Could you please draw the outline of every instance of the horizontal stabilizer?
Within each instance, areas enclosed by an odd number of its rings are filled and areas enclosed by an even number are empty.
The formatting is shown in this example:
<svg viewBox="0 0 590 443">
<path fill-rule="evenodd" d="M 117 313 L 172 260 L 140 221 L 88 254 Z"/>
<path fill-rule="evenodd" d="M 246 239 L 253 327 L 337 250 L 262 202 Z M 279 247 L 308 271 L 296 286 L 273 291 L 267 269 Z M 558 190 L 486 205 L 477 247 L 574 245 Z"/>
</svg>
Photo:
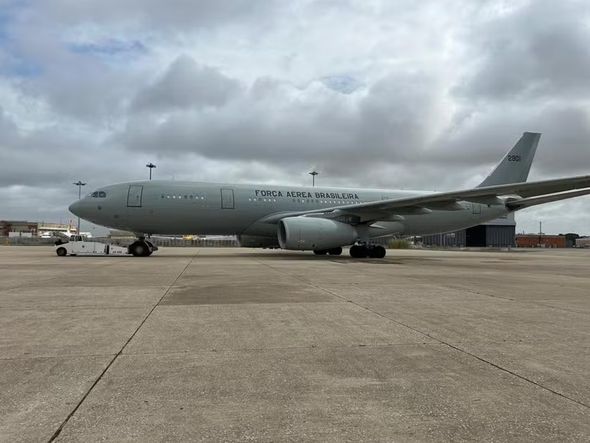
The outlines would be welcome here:
<svg viewBox="0 0 590 443">
<path fill-rule="evenodd" d="M 506 204 L 507 207 L 512 210 L 516 210 L 541 204 L 563 200 L 576 197 L 590 194 L 590 188 L 586 189 L 564 192 L 536 197 L 526 198 L 508 201 Z"/>
</svg>

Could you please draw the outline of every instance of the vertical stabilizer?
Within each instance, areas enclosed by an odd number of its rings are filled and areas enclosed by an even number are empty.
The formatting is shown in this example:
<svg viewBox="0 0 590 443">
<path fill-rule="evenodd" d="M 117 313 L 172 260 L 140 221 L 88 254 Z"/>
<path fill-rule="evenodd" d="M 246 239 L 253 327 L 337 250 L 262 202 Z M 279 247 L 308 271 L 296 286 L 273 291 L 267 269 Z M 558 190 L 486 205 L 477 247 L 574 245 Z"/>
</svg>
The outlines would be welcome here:
<svg viewBox="0 0 590 443">
<path fill-rule="evenodd" d="M 532 163 L 541 135 L 540 133 L 524 132 L 522 136 L 516 144 L 504 157 L 492 172 L 478 187 L 483 187 L 504 184 L 526 182 Z"/>
</svg>

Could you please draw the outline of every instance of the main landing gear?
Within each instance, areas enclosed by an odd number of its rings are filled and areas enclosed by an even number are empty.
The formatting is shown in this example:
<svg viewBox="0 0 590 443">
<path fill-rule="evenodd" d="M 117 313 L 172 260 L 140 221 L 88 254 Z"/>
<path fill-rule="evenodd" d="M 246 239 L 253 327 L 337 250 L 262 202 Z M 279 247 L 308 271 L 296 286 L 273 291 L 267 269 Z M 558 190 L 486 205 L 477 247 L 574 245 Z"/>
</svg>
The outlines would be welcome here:
<svg viewBox="0 0 590 443">
<path fill-rule="evenodd" d="M 386 254 L 386 250 L 383 246 L 377 245 L 355 245 L 350 248 L 350 256 L 354 258 L 384 258 Z"/>
<path fill-rule="evenodd" d="M 342 248 L 340 247 L 336 247 L 338 248 L 333 248 L 325 250 L 314 250 L 314 254 L 317 255 L 325 255 L 327 254 L 331 255 L 338 256 L 342 254 Z"/>
<path fill-rule="evenodd" d="M 144 238 L 140 238 L 130 245 L 129 246 L 129 253 L 136 257 L 146 257 L 151 255 L 154 251 L 158 249 L 157 246 L 153 245 L 149 240 L 145 240 Z"/>
</svg>

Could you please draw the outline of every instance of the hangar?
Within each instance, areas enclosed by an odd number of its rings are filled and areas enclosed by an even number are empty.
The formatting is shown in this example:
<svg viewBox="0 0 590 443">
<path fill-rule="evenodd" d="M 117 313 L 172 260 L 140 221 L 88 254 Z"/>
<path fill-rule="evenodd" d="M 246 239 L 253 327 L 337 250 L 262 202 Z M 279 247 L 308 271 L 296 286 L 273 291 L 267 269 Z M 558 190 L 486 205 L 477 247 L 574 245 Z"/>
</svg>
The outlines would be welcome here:
<svg viewBox="0 0 590 443">
<path fill-rule="evenodd" d="M 516 226 L 514 214 L 510 214 L 503 218 L 500 218 L 475 226 L 465 229 L 447 233 L 422 236 L 422 241 L 424 245 L 429 246 L 456 247 L 512 247 L 516 246 L 515 240 Z"/>
</svg>

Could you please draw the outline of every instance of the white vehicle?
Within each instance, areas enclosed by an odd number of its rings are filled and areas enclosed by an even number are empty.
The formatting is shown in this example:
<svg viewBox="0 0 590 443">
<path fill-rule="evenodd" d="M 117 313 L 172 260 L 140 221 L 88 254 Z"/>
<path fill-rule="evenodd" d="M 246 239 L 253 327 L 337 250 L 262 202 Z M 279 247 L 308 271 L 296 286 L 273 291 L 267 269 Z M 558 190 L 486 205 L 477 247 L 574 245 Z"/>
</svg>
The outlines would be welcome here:
<svg viewBox="0 0 590 443">
<path fill-rule="evenodd" d="M 72 240 L 66 243 L 57 244 L 55 251 L 58 256 L 64 256 L 69 255 L 73 256 L 82 255 L 130 255 L 128 246 L 126 247 L 98 242 L 87 241 L 81 236 L 72 236 Z"/>
</svg>

